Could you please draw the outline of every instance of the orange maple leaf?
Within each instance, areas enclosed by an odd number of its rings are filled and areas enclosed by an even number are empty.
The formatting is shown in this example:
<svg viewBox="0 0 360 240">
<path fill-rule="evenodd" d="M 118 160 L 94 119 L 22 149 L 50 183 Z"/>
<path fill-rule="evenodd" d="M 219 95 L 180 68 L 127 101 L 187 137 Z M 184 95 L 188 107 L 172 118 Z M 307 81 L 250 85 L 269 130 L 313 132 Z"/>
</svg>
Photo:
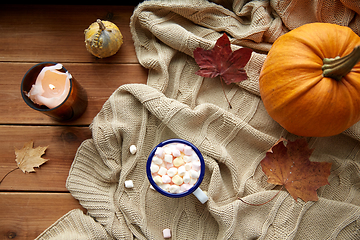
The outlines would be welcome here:
<svg viewBox="0 0 360 240">
<path fill-rule="evenodd" d="M 266 153 L 266 157 L 261 162 L 262 170 L 268 177 L 267 183 L 279 185 L 283 185 L 294 199 L 300 198 L 306 202 L 309 201 L 317 201 L 318 198 L 316 190 L 321 186 L 329 184 L 328 177 L 330 175 L 331 163 L 325 162 L 311 162 L 309 159 L 314 149 L 309 149 L 308 145 L 305 139 L 298 139 L 293 142 L 287 141 L 286 147 L 284 144 L 285 139 L 282 139 L 274 145 L 270 151 Z"/>
</svg>

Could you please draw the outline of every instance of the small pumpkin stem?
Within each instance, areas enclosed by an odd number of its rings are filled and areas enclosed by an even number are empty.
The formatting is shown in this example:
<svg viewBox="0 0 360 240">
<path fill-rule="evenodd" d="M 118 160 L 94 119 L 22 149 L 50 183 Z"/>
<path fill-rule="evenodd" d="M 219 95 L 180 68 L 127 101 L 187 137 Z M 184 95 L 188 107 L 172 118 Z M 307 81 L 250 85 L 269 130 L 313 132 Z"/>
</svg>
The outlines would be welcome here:
<svg viewBox="0 0 360 240">
<path fill-rule="evenodd" d="M 103 22 L 99 19 L 97 19 L 97 23 L 99 24 L 99 27 L 103 32 L 106 28 Z"/>
<path fill-rule="evenodd" d="M 324 58 L 323 60 L 323 64 L 322 68 L 324 77 L 329 77 L 339 81 L 347 74 L 351 71 L 351 70 L 360 60 L 360 45 L 355 47 L 353 51 L 349 54 L 343 57 L 329 58 Z"/>
</svg>

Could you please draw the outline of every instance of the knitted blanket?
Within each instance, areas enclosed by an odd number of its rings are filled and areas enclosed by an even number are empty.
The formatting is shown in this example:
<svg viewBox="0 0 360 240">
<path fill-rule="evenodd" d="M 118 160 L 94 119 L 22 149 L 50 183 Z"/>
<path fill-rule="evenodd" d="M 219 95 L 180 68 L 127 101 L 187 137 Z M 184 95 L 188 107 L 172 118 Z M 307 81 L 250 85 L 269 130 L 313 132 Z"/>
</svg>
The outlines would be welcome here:
<svg viewBox="0 0 360 240">
<path fill-rule="evenodd" d="M 278 0 L 262 1 L 228 0 L 213 2 L 202 0 L 185 0 L 181 1 L 145 1 L 136 8 L 131 19 L 131 29 L 137 56 L 141 64 L 149 70 L 147 85 L 141 84 L 130 84 L 119 87 L 110 97 L 91 124 L 92 138 L 83 142 L 76 155 L 67 180 L 67 188 L 88 212 L 85 216 L 81 210 L 74 210 L 65 215 L 40 235 L 37 239 L 163 239 L 163 229 L 171 229 L 172 239 L 360 239 L 360 122 L 337 136 L 320 138 L 306 138 L 310 148 L 315 149 L 309 160 L 332 163 L 331 174 L 328 179 L 330 184 L 322 187 L 318 191 L 319 200 L 315 202 L 296 201 L 284 190 L 268 203 L 261 206 L 251 206 L 238 200 L 239 197 L 250 203 L 264 203 L 276 194 L 275 185 L 269 184 L 260 164 L 266 153 L 280 137 L 292 140 L 299 138 L 287 132 L 268 115 L 259 96 L 258 81 L 260 70 L 272 43 L 282 34 L 306 23 L 319 21 L 348 26 L 360 34 L 360 6 L 356 1 L 304 0 Z M 151 150 L 160 142 L 172 138 L 182 138 L 195 144 L 203 155 L 206 165 L 204 180 L 200 186 L 210 199 L 202 205 L 193 194 L 180 198 L 169 198 L 151 189 L 145 170 L 147 158 Z M 224 90 L 232 105 L 232 110 L 225 99 L 219 79 L 207 79 L 194 74 L 199 69 L 193 58 L 193 50 L 199 47 L 210 50 L 224 31 L 230 36 L 233 50 L 244 46 L 255 49 L 246 67 L 248 79 L 238 84 L 224 85 Z M 133 180 L 134 188 L 125 188 L 125 180 Z M 131 154 L 129 148 L 132 144 L 137 146 L 137 154 Z"/>
</svg>

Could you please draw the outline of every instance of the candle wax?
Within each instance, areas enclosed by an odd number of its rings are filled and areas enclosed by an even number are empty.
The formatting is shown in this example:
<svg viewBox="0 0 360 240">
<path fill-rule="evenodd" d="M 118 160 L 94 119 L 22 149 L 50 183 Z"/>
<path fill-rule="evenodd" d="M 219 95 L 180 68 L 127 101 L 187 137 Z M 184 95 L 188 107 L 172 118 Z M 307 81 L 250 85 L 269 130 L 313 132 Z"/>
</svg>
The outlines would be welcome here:
<svg viewBox="0 0 360 240">
<path fill-rule="evenodd" d="M 57 64 L 53 66 L 44 67 L 39 74 L 37 78 L 35 83 L 27 95 L 33 102 L 40 105 L 44 105 L 51 109 L 56 107 L 60 105 L 66 98 L 69 93 L 70 89 L 70 82 L 71 74 L 58 71 L 62 68 L 62 64 Z"/>
</svg>

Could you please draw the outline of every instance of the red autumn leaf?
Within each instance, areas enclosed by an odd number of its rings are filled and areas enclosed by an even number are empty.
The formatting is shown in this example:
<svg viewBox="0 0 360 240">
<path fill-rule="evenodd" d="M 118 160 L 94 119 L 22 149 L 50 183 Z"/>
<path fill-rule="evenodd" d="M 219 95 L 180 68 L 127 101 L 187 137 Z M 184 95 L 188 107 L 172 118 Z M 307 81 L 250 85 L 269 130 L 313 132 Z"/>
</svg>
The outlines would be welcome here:
<svg viewBox="0 0 360 240">
<path fill-rule="evenodd" d="M 305 139 L 298 139 L 293 142 L 287 141 L 286 147 L 284 144 L 284 138 L 283 140 L 274 145 L 270 151 L 266 153 L 266 157 L 261 162 L 262 170 L 268 177 L 267 183 L 279 185 L 283 185 L 294 199 L 300 198 L 306 202 L 309 201 L 317 201 L 318 198 L 316 190 L 321 186 L 329 184 L 328 177 L 330 175 L 331 163 L 325 162 L 311 162 L 309 158 L 313 151 L 313 149 L 309 149 Z"/>
<path fill-rule="evenodd" d="M 238 82 L 240 82 L 247 79 L 247 75 L 244 69 L 252 54 L 252 50 L 244 47 L 232 52 L 229 39 L 225 33 L 217 41 L 213 49 L 209 50 L 205 50 L 201 48 L 196 48 L 193 53 L 196 61 L 200 68 L 196 73 L 197 75 L 205 77 L 214 78 L 220 76 L 223 81 L 227 84 Z"/>
</svg>

